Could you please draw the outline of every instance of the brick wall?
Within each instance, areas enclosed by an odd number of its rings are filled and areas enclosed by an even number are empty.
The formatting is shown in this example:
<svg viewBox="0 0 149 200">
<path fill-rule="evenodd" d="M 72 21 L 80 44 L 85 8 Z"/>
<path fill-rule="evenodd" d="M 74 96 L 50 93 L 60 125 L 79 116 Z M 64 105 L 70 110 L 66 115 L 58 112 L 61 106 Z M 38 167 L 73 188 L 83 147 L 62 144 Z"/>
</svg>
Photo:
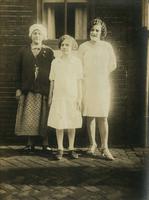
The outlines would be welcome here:
<svg viewBox="0 0 149 200">
<path fill-rule="evenodd" d="M 109 118 L 110 132 L 110 136 L 109 140 L 111 144 L 141 144 L 142 136 L 141 134 L 142 104 L 141 94 L 143 93 L 143 82 L 141 81 L 143 77 L 143 73 L 141 66 L 140 52 L 142 48 L 140 44 L 141 34 L 141 25 L 140 21 L 141 17 L 141 1 L 139 0 L 130 1 L 126 0 L 108 0 L 104 1 L 100 0 L 96 1 L 92 0 L 90 5 L 88 6 L 89 10 L 89 20 L 94 16 L 101 16 L 106 22 L 108 29 L 108 35 L 107 40 L 111 42 L 117 55 L 118 67 L 116 71 L 111 74 L 111 83 L 113 90 L 111 110 Z M 14 128 L 16 111 L 15 88 L 15 80 L 16 72 L 13 65 L 14 59 L 19 48 L 24 45 L 27 41 L 28 28 L 32 23 L 36 22 L 36 0 L 0 0 L 0 42 L 1 46 L 0 51 L 0 137 L 5 138 L 14 136 Z M 87 140 L 86 131 L 86 123 L 83 124 L 83 133 L 77 135 L 77 143 L 83 143 Z M 56 40 L 48 44 L 54 48 L 56 44 Z M 53 137 L 52 141 L 56 139 Z"/>
<path fill-rule="evenodd" d="M 15 82 L 16 70 L 13 65 L 16 54 L 19 48 L 24 45 L 27 39 L 26 38 L 29 26 L 36 21 L 36 0 L 0 0 L 0 136 L 12 136 L 14 130 L 15 116 L 16 112 L 15 89 Z"/>
<path fill-rule="evenodd" d="M 143 91 L 143 87 L 140 87 L 140 80 L 142 77 L 143 72 L 141 68 L 141 59 L 140 55 L 141 49 L 140 43 L 141 35 L 141 1 L 135 0 L 137 1 L 114 1 L 111 4 L 110 1 L 98 1 L 94 2 L 91 9 L 95 17 L 99 16 L 105 21 L 107 25 L 108 31 L 107 41 L 110 41 L 112 44 L 116 53 L 118 67 L 116 71 L 112 73 L 111 78 L 111 83 L 113 90 L 111 109 L 109 118 L 110 130 L 110 143 L 115 144 L 141 144 L 142 140 L 141 130 L 142 126 L 142 105 L 141 95 Z M 92 18 L 92 14 L 90 14 L 90 18 Z"/>
</svg>

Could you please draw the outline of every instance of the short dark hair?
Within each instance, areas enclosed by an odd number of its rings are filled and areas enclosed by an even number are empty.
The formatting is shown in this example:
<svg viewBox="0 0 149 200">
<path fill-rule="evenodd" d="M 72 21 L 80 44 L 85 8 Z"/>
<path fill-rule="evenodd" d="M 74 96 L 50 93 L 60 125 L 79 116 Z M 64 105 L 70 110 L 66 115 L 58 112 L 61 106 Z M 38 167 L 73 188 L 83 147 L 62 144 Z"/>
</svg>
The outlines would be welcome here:
<svg viewBox="0 0 149 200">
<path fill-rule="evenodd" d="M 60 37 L 58 41 L 58 46 L 60 49 L 62 42 L 66 39 L 68 39 L 72 41 L 72 50 L 77 50 L 78 46 L 77 42 L 72 36 L 68 35 L 64 35 Z"/>
<path fill-rule="evenodd" d="M 93 19 L 90 24 L 89 30 L 91 31 L 92 27 L 95 25 L 101 25 L 101 39 L 104 39 L 107 35 L 107 28 L 105 22 L 98 17 L 94 19 Z"/>
</svg>

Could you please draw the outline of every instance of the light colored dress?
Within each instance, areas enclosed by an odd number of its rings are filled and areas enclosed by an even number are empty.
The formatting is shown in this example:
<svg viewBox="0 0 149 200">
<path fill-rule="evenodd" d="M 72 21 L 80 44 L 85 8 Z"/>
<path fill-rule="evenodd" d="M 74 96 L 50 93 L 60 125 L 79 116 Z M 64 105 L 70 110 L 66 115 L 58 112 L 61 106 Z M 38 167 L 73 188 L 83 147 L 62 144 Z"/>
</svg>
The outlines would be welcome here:
<svg viewBox="0 0 149 200">
<path fill-rule="evenodd" d="M 83 83 L 83 114 L 84 116 L 97 117 L 107 117 L 108 115 L 110 103 L 110 91 L 109 76 L 112 71 L 116 68 L 116 60 L 114 52 L 112 47 L 109 43 L 104 41 L 100 41 L 95 44 L 93 44 L 89 41 L 86 42 L 80 45 L 79 50 L 79 55 L 81 58 L 83 65 L 84 80 Z"/>
<path fill-rule="evenodd" d="M 50 126 L 57 129 L 66 129 L 77 128 L 81 128 L 82 124 L 82 118 L 80 110 L 77 108 L 78 88 L 78 80 L 83 79 L 82 68 L 81 60 L 74 56 L 71 56 L 69 59 L 65 60 L 61 59 L 63 58 L 58 58 L 54 59 L 52 63 L 51 70 L 49 78 L 52 81 L 54 81 L 54 87 L 52 101 L 51 107 L 49 113 L 48 122 L 48 126 Z"/>
</svg>

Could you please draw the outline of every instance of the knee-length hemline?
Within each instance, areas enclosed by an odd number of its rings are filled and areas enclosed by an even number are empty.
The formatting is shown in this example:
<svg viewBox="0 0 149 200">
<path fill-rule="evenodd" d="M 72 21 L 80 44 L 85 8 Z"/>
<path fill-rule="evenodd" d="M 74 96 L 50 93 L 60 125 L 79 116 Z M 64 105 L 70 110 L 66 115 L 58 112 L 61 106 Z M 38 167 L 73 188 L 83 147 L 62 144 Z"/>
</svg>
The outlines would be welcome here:
<svg viewBox="0 0 149 200">
<path fill-rule="evenodd" d="M 52 102 L 51 107 L 49 113 L 48 122 L 48 126 L 58 129 L 70 129 L 81 128 L 82 124 L 82 119 L 81 112 L 77 107 L 77 101 L 79 101 L 78 92 L 78 81 L 82 79 L 83 75 L 82 72 L 82 68 L 81 61 L 76 57 L 72 56 L 68 59 L 66 60 L 60 59 L 62 58 L 57 58 L 52 62 L 50 75 L 49 79 L 54 81 L 54 88 Z"/>
<path fill-rule="evenodd" d="M 116 60 L 114 52 L 112 46 L 107 42 L 103 41 L 99 41 L 95 44 L 93 44 L 89 41 L 86 42 L 80 45 L 79 50 L 79 55 L 82 61 L 83 65 L 84 78 L 83 83 L 83 116 L 100 117 L 108 117 L 109 110 L 110 106 L 111 96 L 111 90 L 109 78 L 111 72 L 116 69 Z"/>
</svg>

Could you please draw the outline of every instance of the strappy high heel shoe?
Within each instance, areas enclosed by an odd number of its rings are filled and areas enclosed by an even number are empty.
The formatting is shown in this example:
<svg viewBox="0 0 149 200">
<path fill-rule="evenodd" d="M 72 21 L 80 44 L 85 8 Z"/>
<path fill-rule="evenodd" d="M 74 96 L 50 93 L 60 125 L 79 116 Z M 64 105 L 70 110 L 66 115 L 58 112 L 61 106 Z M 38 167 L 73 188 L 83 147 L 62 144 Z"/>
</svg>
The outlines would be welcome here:
<svg viewBox="0 0 149 200">
<path fill-rule="evenodd" d="M 107 160 L 114 161 L 112 160 L 116 160 L 115 159 L 112 155 L 108 148 L 102 148 L 99 150 L 101 153 L 101 154 L 103 157 L 104 158 Z"/>
<path fill-rule="evenodd" d="M 97 148 L 97 145 L 91 145 L 87 151 L 87 154 L 94 155 Z"/>
</svg>

